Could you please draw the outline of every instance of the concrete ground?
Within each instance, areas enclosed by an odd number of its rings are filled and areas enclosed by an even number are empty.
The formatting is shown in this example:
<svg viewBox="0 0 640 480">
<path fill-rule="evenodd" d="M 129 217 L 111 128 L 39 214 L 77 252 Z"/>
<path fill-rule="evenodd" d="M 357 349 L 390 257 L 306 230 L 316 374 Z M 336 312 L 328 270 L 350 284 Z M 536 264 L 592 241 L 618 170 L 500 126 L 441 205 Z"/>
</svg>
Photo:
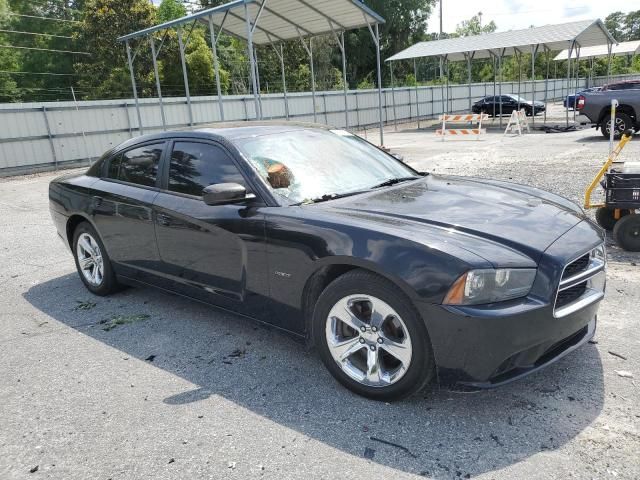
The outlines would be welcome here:
<svg viewBox="0 0 640 480">
<path fill-rule="evenodd" d="M 596 340 L 535 375 L 494 391 L 466 394 L 435 390 L 396 404 L 375 403 L 349 393 L 330 377 L 315 354 L 288 338 L 226 313 L 147 288 L 130 289 L 108 298 L 97 298 L 84 289 L 75 271 L 72 257 L 57 237 L 48 214 L 47 187 L 54 174 L 0 180 L 0 356 L 0 479 L 45 478 L 72 479 L 323 478 L 327 479 L 398 478 L 567 479 L 640 478 L 640 255 L 623 252 L 609 239 L 608 295 L 602 304 Z M 482 141 L 438 141 L 432 131 L 403 126 L 399 132 L 388 129 L 385 143 L 415 167 L 433 172 L 500 178 L 535 185 L 580 201 L 581 191 L 606 157 L 607 143 L 595 131 L 508 137 L 492 132 Z M 627 159 L 640 160 L 640 141 L 632 142 L 624 152 Z"/>
</svg>

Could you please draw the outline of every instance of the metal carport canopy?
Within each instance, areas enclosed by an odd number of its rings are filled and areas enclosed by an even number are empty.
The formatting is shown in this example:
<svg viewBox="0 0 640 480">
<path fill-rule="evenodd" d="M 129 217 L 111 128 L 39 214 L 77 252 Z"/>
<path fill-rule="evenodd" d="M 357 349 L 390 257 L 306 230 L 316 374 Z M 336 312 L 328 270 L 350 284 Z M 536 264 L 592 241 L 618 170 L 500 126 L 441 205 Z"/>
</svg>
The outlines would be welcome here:
<svg viewBox="0 0 640 480">
<path fill-rule="evenodd" d="M 208 17 L 213 17 L 213 24 L 226 33 L 246 40 L 248 39 L 244 6 L 247 5 L 251 23 L 256 25 L 252 38 L 254 44 L 265 45 L 275 42 L 298 39 L 302 37 L 315 36 L 365 27 L 385 23 L 384 19 L 358 0 L 237 0 L 220 6 L 206 9 L 190 15 L 120 37 L 118 41 L 125 41 L 144 36 L 154 32 L 181 25 L 197 20 L 208 23 Z"/>
<path fill-rule="evenodd" d="M 609 57 L 609 45 L 607 44 L 596 46 L 581 48 L 579 55 L 581 59 L 604 57 Z M 640 40 L 636 41 L 622 42 L 616 45 L 614 45 L 611 51 L 611 55 L 637 54 L 640 53 Z M 562 61 L 567 59 L 569 55 L 569 50 L 565 49 L 558 54 L 554 59 L 556 61 Z M 574 50 L 571 55 L 572 59 L 576 57 L 576 51 Z"/>
<path fill-rule="evenodd" d="M 418 43 L 390 57 L 385 61 L 394 61 L 435 56 L 444 57 L 451 61 L 464 61 L 468 53 L 475 52 L 474 59 L 487 58 L 491 57 L 492 53 L 500 53 L 504 56 L 512 55 L 520 51 L 524 51 L 533 45 L 545 46 L 549 50 L 561 50 L 574 41 L 580 48 L 605 44 L 616 43 L 600 19 L 565 23 L 525 29 L 463 37 L 452 38 Z"/>
</svg>

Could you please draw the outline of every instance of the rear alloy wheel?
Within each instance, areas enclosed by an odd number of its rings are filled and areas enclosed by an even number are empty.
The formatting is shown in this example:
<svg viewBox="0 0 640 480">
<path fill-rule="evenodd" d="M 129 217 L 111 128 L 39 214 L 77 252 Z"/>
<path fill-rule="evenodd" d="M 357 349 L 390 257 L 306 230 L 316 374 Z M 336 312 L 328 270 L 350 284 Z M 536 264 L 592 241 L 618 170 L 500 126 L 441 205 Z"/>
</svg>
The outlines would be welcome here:
<svg viewBox="0 0 640 480">
<path fill-rule="evenodd" d="M 120 287 L 117 281 L 109 258 L 99 236 L 93 227 L 88 222 L 83 222 L 78 225 L 74 233 L 73 246 L 73 250 L 76 266 L 81 279 L 88 290 L 97 295 L 104 296 L 108 295 L 117 291 Z"/>
<path fill-rule="evenodd" d="M 424 323 L 403 293 L 385 279 L 365 271 L 355 270 L 338 278 L 323 292 L 315 309 L 313 331 L 315 343 L 327 368 L 338 381 L 356 393 L 373 399 L 387 401 L 401 399 L 419 390 L 431 379 L 434 368 L 430 344 Z"/>
<path fill-rule="evenodd" d="M 619 138 L 624 132 L 633 127 L 633 123 L 630 117 L 623 113 L 617 113 L 615 119 L 615 124 L 614 137 Z M 610 138 L 611 119 L 611 115 L 606 115 L 603 120 L 601 124 L 601 129 L 602 135 L 606 138 Z"/>
<path fill-rule="evenodd" d="M 630 214 L 630 210 L 620 209 L 620 218 L 618 219 L 615 218 L 615 209 L 610 208 L 606 207 L 601 207 L 596 210 L 596 222 L 604 229 L 608 231 L 613 230 L 617 222 L 622 218 Z"/>
<path fill-rule="evenodd" d="M 632 214 L 620 219 L 616 224 L 613 231 L 614 238 L 620 247 L 627 251 L 636 252 L 640 251 L 640 214 Z"/>
</svg>

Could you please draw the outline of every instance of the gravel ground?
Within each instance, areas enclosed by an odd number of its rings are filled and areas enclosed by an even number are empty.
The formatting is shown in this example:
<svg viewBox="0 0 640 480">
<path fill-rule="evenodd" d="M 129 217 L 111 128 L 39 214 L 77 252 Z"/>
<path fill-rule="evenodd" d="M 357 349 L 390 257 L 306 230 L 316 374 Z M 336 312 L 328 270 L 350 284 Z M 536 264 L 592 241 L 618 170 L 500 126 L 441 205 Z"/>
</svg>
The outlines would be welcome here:
<svg viewBox="0 0 640 480">
<path fill-rule="evenodd" d="M 437 390 L 391 405 L 361 399 L 337 385 L 324 369 L 316 355 L 290 339 L 231 315 L 150 289 L 130 289 L 109 298 L 94 297 L 85 290 L 75 272 L 72 258 L 56 235 L 47 211 L 47 186 L 53 174 L 0 180 L 0 213 L 5 227 L 0 231 L 0 414 L 0 478 L 112 479 L 245 478 L 454 478 L 579 478 L 640 478 L 640 337 L 638 310 L 640 306 L 640 255 L 625 253 L 608 241 L 610 263 L 608 292 L 600 310 L 597 343 L 586 345 L 545 370 L 507 387 L 475 394 L 459 394 Z M 386 143 L 418 168 L 434 172 L 500 178 L 538 186 L 579 201 L 583 189 L 606 156 L 607 144 L 594 131 L 514 137 L 491 133 L 482 141 L 437 141 L 430 131 L 387 131 Z M 639 159 L 640 140 L 625 149 L 628 158 Z M 630 371 L 634 378 L 619 377 L 618 371 Z"/>
</svg>

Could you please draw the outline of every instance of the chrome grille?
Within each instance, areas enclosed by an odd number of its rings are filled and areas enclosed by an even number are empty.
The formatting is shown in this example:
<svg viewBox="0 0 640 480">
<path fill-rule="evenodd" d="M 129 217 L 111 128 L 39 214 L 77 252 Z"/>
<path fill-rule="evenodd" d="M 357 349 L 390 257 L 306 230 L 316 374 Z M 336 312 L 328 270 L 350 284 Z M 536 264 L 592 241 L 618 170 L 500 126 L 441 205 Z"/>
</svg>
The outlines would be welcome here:
<svg viewBox="0 0 640 480">
<path fill-rule="evenodd" d="M 557 292 L 554 310 L 554 314 L 556 318 L 567 316 L 602 299 L 604 295 L 606 262 L 604 244 L 582 255 L 566 265 L 563 271 Z"/>
</svg>

